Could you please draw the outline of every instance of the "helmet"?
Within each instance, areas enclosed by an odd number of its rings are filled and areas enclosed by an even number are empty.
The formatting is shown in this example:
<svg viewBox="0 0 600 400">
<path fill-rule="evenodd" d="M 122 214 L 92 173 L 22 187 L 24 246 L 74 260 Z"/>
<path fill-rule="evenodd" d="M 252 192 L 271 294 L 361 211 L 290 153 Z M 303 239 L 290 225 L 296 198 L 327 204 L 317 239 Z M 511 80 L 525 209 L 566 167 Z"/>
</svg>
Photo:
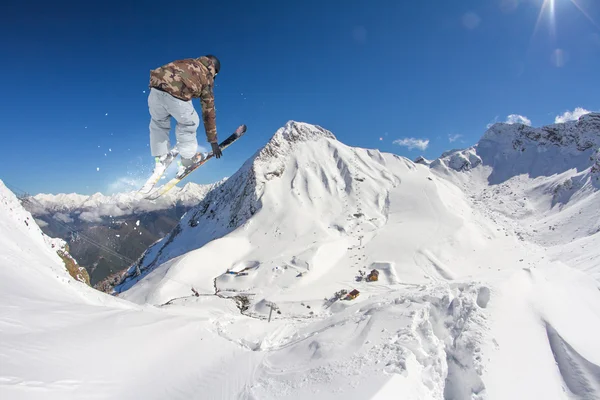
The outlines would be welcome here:
<svg viewBox="0 0 600 400">
<path fill-rule="evenodd" d="M 216 56 L 212 55 L 206 55 L 207 58 L 211 60 L 214 66 L 215 70 L 215 74 L 218 74 L 220 70 L 220 62 Z"/>
</svg>

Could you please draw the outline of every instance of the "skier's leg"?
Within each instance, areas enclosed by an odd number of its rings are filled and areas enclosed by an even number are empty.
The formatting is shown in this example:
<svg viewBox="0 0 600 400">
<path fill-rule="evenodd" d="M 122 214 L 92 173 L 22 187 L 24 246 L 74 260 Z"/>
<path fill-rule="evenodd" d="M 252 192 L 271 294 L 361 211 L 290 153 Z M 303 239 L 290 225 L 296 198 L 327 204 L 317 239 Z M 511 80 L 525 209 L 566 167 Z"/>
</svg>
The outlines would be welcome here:
<svg viewBox="0 0 600 400">
<path fill-rule="evenodd" d="M 177 147 L 183 161 L 192 159 L 196 154 L 198 146 L 196 132 L 200 122 L 199 117 L 193 106 L 192 101 L 185 101 L 172 97 L 167 109 L 173 117 L 178 122 L 175 130 L 177 142 Z"/>
<path fill-rule="evenodd" d="M 171 116 L 166 107 L 168 98 L 167 99 L 168 94 L 159 91 L 155 89 L 151 89 L 148 99 L 148 105 L 151 118 L 149 127 L 150 133 L 150 145 L 152 157 L 163 156 L 169 151 L 170 145 L 170 140 L 169 136 L 170 128 L 170 120 Z"/>
</svg>

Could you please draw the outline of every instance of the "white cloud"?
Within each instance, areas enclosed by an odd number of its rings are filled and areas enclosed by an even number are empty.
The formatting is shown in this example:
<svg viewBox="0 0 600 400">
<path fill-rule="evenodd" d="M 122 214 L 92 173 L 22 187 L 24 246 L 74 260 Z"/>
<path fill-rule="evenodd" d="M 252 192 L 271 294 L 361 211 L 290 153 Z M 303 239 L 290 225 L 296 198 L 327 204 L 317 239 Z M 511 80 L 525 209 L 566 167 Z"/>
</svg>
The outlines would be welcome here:
<svg viewBox="0 0 600 400">
<path fill-rule="evenodd" d="M 393 141 L 393 143 L 402 146 L 406 147 L 410 150 L 416 148 L 420 150 L 424 150 L 428 147 L 429 141 L 429 139 L 403 138 L 405 139 L 398 139 Z"/>
<path fill-rule="evenodd" d="M 570 121 L 576 121 L 582 116 L 591 112 L 583 108 L 579 107 L 578 107 L 574 109 L 576 110 L 570 111 L 566 111 L 561 115 L 555 117 L 555 123 L 564 123 Z"/>
<path fill-rule="evenodd" d="M 103 218 L 108 216 L 112 218 L 119 217 L 131 214 L 134 210 L 129 210 L 127 205 L 124 204 L 125 210 L 121 208 L 116 204 L 108 203 L 106 204 L 99 204 L 93 207 L 88 208 L 79 215 L 79 219 L 83 221 L 90 222 L 101 222 Z"/>
<path fill-rule="evenodd" d="M 486 126 L 487 129 L 491 128 L 494 124 L 498 122 L 498 120 L 499 116 L 495 116 L 494 121 L 493 119 L 490 123 L 489 122 Z"/>
<path fill-rule="evenodd" d="M 156 201 L 144 200 L 120 203 L 113 203 L 118 200 L 107 198 L 106 200 L 111 202 L 95 204 L 93 206 L 87 207 L 78 215 L 79 220 L 92 223 L 99 223 L 108 218 L 112 219 L 144 212 L 148 212 L 167 209 L 171 205 L 171 201 L 167 196 L 166 198 Z"/>
<path fill-rule="evenodd" d="M 99 212 L 93 211 L 95 212 L 88 211 L 84 211 L 79 215 L 79 219 L 86 222 L 97 223 L 102 222 L 102 214 L 101 216 Z"/>
<path fill-rule="evenodd" d="M 73 222 L 73 219 L 69 216 L 67 214 L 61 213 L 55 213 L 53 217 L 55 219 L 61 222 L 65 223 L 69 223 Z"/>
<path fill-rule="evenodd" d="M 108 193 L 111 194 L 121 193 L 133 191 L 137 190 L 142 187 L 145 181 L 142 177 L 137 178 L 131 177 L 121 177 L 116 180 L 108 185 Z"/>
<path fill-rule="evenodd" d="M 448 135 L 448 139 L 451 143 L 456 141 L 457 140 L 463 136 L 460 134 L 455 134 L 453 135 Z"/>
<path fill-rule="evenodd" d="M 531 120 L 524 116 L 515 114 L 512 114 L 507 117 L 506 123 L 511 124 L 523 124 L 529 126 L 531 126 Z"/>
<path fill-rule="evenodd" d="M 35 219 L 35 221 L 40 228 L 42 228 L 48 226 L 49 224 L 44 221 L 40 219 Z"/>
</svg>

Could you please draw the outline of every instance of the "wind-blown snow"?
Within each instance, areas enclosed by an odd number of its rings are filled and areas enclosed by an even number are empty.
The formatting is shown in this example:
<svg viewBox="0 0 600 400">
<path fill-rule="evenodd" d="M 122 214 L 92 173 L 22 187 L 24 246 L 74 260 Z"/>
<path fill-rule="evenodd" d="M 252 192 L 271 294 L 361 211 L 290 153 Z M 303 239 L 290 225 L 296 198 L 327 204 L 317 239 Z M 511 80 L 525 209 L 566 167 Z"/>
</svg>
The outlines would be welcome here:
<svg viewBox="0 0 600 400">
<path fill-rule="evenodd" d="M 532 128 L 494 126 L 474 148 L 450 152 L 434 162 L 414 163 L 404 157 L 343 145 L 331 132 L 313 125 L 290 121 L 234 175 L 208 193 L 199 205 L 187 213 L 172 233 L 148 249 L 140 263 L 131 267 L 113 299 L 102 294 L 94 303 L 86 292 L 58 303 L 0 306 L 0 364 L 0 394 L 10 398 L 79 398 L 94 395 L 103 398 L 378 399 L 592 399 L 600 396 L 600 291 L 596 279 L 598 234 L 591 231 L 600 216 L 594 172 L 593 148 L 557 149 L 538 138 L 524 140 Z M 570 137 L 558 140 L 568 147 L 594 140 L 594 114 L 564 127 L 550 127 Z M 541 165 L 550 165 L 543 156 L 561 154 L 561 168 L 546 174 Z M 558 227 L 543 234 L 532 227 L 545 221 Z M 340 291 L 360 290 L 355 300 L 344 300 Z M 574 186 L 554 192 L 554 183 L 571 180 Z M 379 270 L 378 281 L 369 282 L 362 278 L 373 269 Z M 560 228 L 577 239 L 570 243 L 558 233 Z M 512 148 L 513 141 L 521 140 L 526 152 Z M 55 287 L 52 275 L 43 284 Z M 12 293 L 13 284 L 1 288 Z M 10 241 L 7 229 L 0 235 Z"/>
</svg>

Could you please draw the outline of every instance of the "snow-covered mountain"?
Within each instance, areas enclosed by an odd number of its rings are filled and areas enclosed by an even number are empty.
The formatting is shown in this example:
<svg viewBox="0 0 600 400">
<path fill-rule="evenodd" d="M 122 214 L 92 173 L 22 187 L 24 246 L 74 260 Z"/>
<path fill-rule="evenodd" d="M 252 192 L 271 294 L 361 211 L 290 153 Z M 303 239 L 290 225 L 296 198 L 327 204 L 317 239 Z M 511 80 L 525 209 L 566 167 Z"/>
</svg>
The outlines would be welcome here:
<svg viewBox="0 0 600 400">
<path fill-rule="evenodd" d="M 512 230 L 496 219 L 494 195 L 498 182 L 478 180 L 467 190 L 471 177 L 442 167 L 461 154 L 476 171 L 477 159 L 482 160 L 481 177 L 498 176 L 504 166 L 514 171 L 517 159 L 541 176 L 537 163 L 551 165 L 540 154 L 531 165 L 519 158 L 524 152 L 511 144 L 525 128 L 497 126 L 488 131 L 478 146 L 490 150 L 481 156 L 475 149 L 447 154 L 429 167 L 388 153 L 349 147 L 337 141 L 331 132 L 308 124 L 290 122 L 219 189 L 211 192 L 168 236 L 150 248 L 117 289 L 120 297 L 141 304 L 155 304 L 179 312 L 201 312 L 210 316 L 222 336 L 251 350 L 268 353 L 254 371 L 254 381 L 232 393 L 250 398 L 305 398 L 319 393 L 320 398 L 386 398 L 384 392 L 409 398 L 565 398 L 567 392 L 583 397 L 599 395 L 600 348 L 594 334 L 600 327 L 598 282 L 568 265 L 582 258 L 591 275 L 598 272 L 593 249 L 581 250 L 575 258 L 563 260 L 539 242 L 526 240 L 521 231 Z M 578 125 L 563 127 L 573 134 L 573 160 L 564 159 L 565 167 L 572 163 L 584 174 L 593 172 L 580 161 L 593 152 L 594 115 Z M 250 325 L 263 327 L 268 318 L 275 327 L 258 333 L 223 309 L 223 299 L 232 299 L 243 313 L 257 321 Z M 589 218 L 600 215 L 595 188 L 591 183 L 578 209 Z M 469 192 L 484 184 L 491 201 L 483 205 Z M 506 158 L 483 170 L 494 149 Z M 533 144 L 529 148 L 553 157 L 555 149 Z M 496 135 L 511 145 L 510 150 L 501 144 L 485 146 Z M 375 269 L 379 273 L 376 283 L 364 278 Z M 355 300 L 344 300 L 343 293 L 360 292 Z M 547 201 L 540 192 L 535 203 Z M 597 235 L 585 237 L 597 245 Z"/>
<path fill-rule="evenodd" d="M 0 291 L 10 294 L 12 290 L 8 289 L 14 284 L 25 292 L 39 290 L 43 290 L 43 285 L 36 284 L 48 276 L 55 275 L 59 281 L 69 283 L 75 280 L 84 284 L 90 284 L 86 273 L 69 254 L 67 245 L 62 239 L 52 238 L 43 233 L 30 213 L 24 210 L 16 196 L 6 188 L 4 184 L 0 179 L 0 203 L 2 211 L 0 215 L 0 228 L 3 233 L 0 237 L 0 247 L 2 251 L 2 267 L 0 271 Z M 40 263 L 41 258 L 44 262 Z"/>
<path fill-rule="evenodd" d="M 439 159 L 431 163 L 432 167 L 444 167 L 459 171 L 471 169 L 480 164 L 491 167 L 491 173 L 487 181 L 492 185 L 502 183 L 515 176 L 526 175 L 530 178 L 555 175 L 574 169 L 578 172 L 589 171 L 594 166 L 596 171 L 599 165 L 598 152 L 600 145 L 600 113 L 592 113 L 581 116 L 579 120 L 545 126 L 538 128 L 520 124 L 496 123 L 487 131 L 476 145 L 464 150 L 456 150 L 444 153 Z M 594 179 L 591 183 L 597 186 L 598 179 Z"/>
<path fill-rule="evenodd" d="M 520 171 L 502 159 L 535 167 L 519 157 L 528 154 L 499 143 L 487 154 L 480 153 L 484 139 L 474 148 L 445 154 L 442 159 L 415 163 L 403 157 L 345 145 L 324 128 L 290 120 L 232 176 L 187 213 L 169 235 L 148 249 L 139 263 L 132 266 L 113 297 L 101 308 L 68 303 L 51 310 L 55 316 L 49 328 L 37 309 L 8 310 L 0 301 L 0 336 L 7 326 L 10 340 L 0 340 L 0 352 L 9 362 L 0 369 L 0 396 L 34 398 L 42 386 L 44 398 L 79 398 L 91 395 L 107 398 L 366 399 L 593 399 L 600 395 L 600 297 L 599 282 L 592 277 L 599 267 L 594 262 L 598 233 L 577 232 L 589 247 L 567 247 L 573 256 L 561 258 L 547 238 L 526 235 L 537 216 L 565 222 L 553 231 L 575 227 L 576 218 L 592 220 L 600 216 L 594 183 L 595 160 L 586 166 L 579 152 L 564 160 L 565 171 L 508 176 L 504 181 L 495 181 L 504 168 Z M 571 197 L 551 208 L 553 193 L 542 190 L 543 181 L 581 175 L 587 178 Z M 449 168 L 449 162 L 456 152 L 473 161 L 470 168 Z M 497 126 L 483 136 L 493 138 L 496 129 L 516 139 L 520 128 Z M 23 343 L 18 336 L 23 326 L 34 326 L 38 334 Z M 517 187 L 530 191 L 527 203 L 512 196 Z M 575 124 L 572 132 L 575 137 L 596 137 Z M 534 161 L 540 164 L 557 149 L 549 148 Z M 95 344 L 84 350 L 82 336 Z M 574 206 L 577 216 L 563 213 Z M 520 203 L 531 205 L 521 215 Z M 543 148 L 531 142 L 528 150 Z"/>
<path fill-rule="evenodd" d="M 82 399 L 86 398 L 121 399 L 179 399 L 196 397 L 205 383 L 212 387 L 209 377 L 221 363 L 235 363 L 248 358 L 246 353 L 207 328 L 208 324 L 195 318 L 174 315 L 150 306 L 139 306 L 102 293 L 71 277 L 56 250 L 62 241 L 48 238 L 35 223 L 31 214 L 24 209 L 14 194 L 0 182 L 0 399 Z M 213 387 L 212 392 L 218 394 L 220 389 Z"/>
<path fill-rule="evenodd" d="M 120 217 L 167 209 L 177 205 L 185 207 L 194 206 L 211 190 L 225 181 L 225 179 L 214 184 L 204 185 L 189 183 L 182 187 L 176 187 L 164 196 L 154 201 L 144 199 L 134 192 L 119 193 L 112 195 L 105 195 L 98 193 L 88 196 L 74 193 L 68 194 L 38 194 L 30 198 L 26 205 L 27 209 L 36 217 L 40 216 L 51 215 L 68 221 L 79 220 L 83 222 L 99 222 L 106 217 Z"/>
<path fill-rule="evenodd" d="M 600 282 L 600 113 L 584 114 L 579 120 L 536 128 L 519 124 L 495 123 L 475 146 L 462 150 L 450 152 L 431 163 L 432 172 L 452 181 L 471 197 L 476 208 L 501 225 L 506 230 L 525 240 L 539 244 L 546 248 L 552 259 L 562 260 L 572 266 L 588 271 Z"/>
<path fill-rule="evenodd" d="M 165 196 L 155 201 L 145 200 L 134 192 L 123 193 L 107 196 L 99 193 L 89 196 L 74 194 L 40 194 L 22 199 L 22 203 L 27 210 L 31 212 L 46 235 L 61 238 L 68 242 L 71 252 L 87 270 L 93 286 L 101 290 L 111 290 L 113 282 L 117 275 L 132 264 L 143 252 L 146 248 L 164 236 L 175 227 L 182 215 L 204 198 L 209 191 L 223 183 L 227 179 L 208 185 L 189 183 L 180 188 L 176 187 Z"/>
</svg>

